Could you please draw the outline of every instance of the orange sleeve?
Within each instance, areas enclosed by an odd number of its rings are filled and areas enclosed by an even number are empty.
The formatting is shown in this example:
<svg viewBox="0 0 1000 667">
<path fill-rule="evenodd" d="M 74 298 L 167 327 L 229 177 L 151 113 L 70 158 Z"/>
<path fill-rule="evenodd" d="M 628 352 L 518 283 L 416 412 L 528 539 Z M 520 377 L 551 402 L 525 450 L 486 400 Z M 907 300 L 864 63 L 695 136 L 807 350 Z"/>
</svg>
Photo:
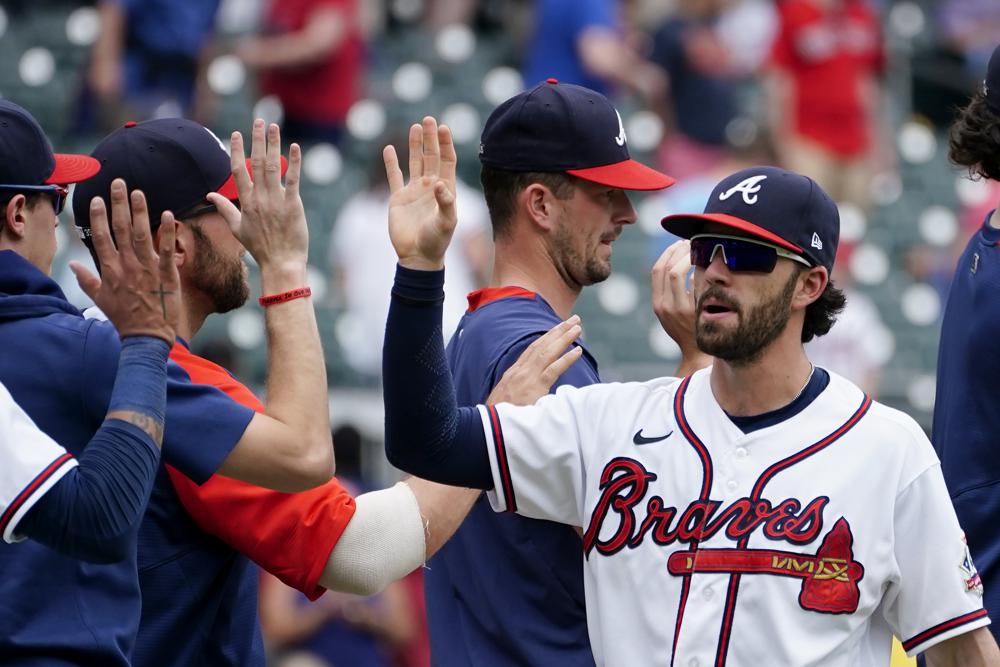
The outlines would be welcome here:
<svg viewBox="0 0 1000 667">
<path fill-rule="evenodd" d="M 200 486 L 168 465 L 168 473 L 178 496 L 190 515 L 202 529 L 216 536 L 291 587 L 299 590 L 314 600 L 326 591 L 318 582 L 332 551 L 355 512 L 355 499 L 335 478 L 323 485 L 301 493 L 291 494 L 277 492 L 216 475 Z"/>
</svg>

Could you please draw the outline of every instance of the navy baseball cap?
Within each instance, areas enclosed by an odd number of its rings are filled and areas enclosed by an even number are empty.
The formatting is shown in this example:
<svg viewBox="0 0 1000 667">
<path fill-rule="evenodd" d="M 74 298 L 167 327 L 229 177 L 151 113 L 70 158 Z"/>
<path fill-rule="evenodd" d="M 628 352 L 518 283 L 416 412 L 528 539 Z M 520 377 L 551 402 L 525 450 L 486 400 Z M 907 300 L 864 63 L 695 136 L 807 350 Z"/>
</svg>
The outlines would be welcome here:
<svg viewBox="0 0 1000 667">
<path fill-rule="evenodd" d="M 499 105 L 487 119 L 481 138 L 479 157 L 482 165 L 501 170 L 523 172 L 564 172 L 588 181 L 628 190 L 657 190 L 673 185 L 675 179 L 631 159 L 624 127 L 619 113 L 606 97 L 587 88 L 549 79 L 534 88 L 516 95 Z"/>
<path fill-rule="evenodd" d="M 984 81 L 983 88 L 987 106 L 995 113 L 1000 114 L 1000 45 L 998 45 L 993 52 L 989 61 L 987 71 L 986 77 Z"/>
<path fill-rule="evenodd" d="M 28 111 L 16 104 L 7 100 L 0 100 L 0 185 L 66 185 L 83 181 L 98 173 L 100 166 L 96 159 L 83 155 L 69 154 L 55 154 L 41 127 Z"/>
<path fill-rule="evenodd" d="M 677 214 L 662 218 L 662 225 L 667 231 L 683 238 L 689 238 L 703 232 L 706 223 L 717 223 L 789 250 L 803 256 L 814 266 L 823 266 L 832 272 L 839 239 L 840 220 L 837 206 L 818 184 L 808 177 L 771 166 L 758 166 L 739 171 L 723 179 L 713 190 L 702 214 Z"/>
<path fill-rule="evenodd" d="M 204 201 L 207 193 L 216 192 L 231 200 L 238 199 L 238 192 L 231 172 L 230 157 L 220 139 L 204 126 L 186 119 L 170 118 L 135 123 L 131 121 L 102 140 L 91 154 L 101 166 L 99 176 L 77 186 L 73 195 L 73 211 L 76 223 L 86 242 L 90 226 L 89 203 L 94 196 L 101 197 L 110 211 L 110 185 L 115 178 L 123 178 L 130 191 L 138 189 L 144 193 L 149 210 L 151 228 L 157 229 L 164 211 L 180 214 Z M 287 161 L 282 157 L 282 176 L 287 168 Z M 249 159 L 246 166 L 252 172 Z"/>
</svg>

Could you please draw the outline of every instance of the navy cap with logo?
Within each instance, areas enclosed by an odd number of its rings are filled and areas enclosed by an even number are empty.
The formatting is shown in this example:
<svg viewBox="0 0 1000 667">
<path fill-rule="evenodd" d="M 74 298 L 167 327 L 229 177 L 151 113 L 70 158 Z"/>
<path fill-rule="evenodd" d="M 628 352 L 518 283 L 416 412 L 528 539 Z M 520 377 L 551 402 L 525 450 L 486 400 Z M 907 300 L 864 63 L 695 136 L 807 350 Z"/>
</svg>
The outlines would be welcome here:
<svg viewBox="0 0 1000 667">
<path fill-rule="evenodd" d="M 13 186 L 66 185 L 79 182 L 94 176 L 100 169 L 99 163 L 91 157 L 72 154 L 55 154 L 41 127 L 28 111 L 16 104 L 7 100 L 0 100 L 0 185 Z"/>
<path fill-rule="evenodd" d="M 677 214 L 662 218 L 662 225 L 667 231 L 683 238 L 690 238 L 702 232 L 707 224 L 716 223 L 792 251 L 804 257 L 814 266 L 823 266 L 832 272 L 839 239 L 840 221 L 838 207 L 822 188 L 808 177 L 771 166 L 760 166 L 742 170 L 723 179 L 713 190 L 702 214 Z"/>
<path fill-rule="evenodd" d="M 178 216 L 202 203 L 208 193 L 217 192 L 232 200 L 239 198 L 231 171 L 230 158 L 219 138 L 201 124 L 185 119 L 172 118 L 152 120 L 138 123 L 129 122 L 103 139 L 91 153 L 102 167 L 99 176 L 77 186 L 73 196 L 73 211 L 77 227 L 81 230 L 85 243 L 89 240 L 89 203 L 94 196 L 102 197 L 110 208 L 110 184 L 116 178 L 123 178 L 130 191 L 138 189 L 144 193 L 149 210 L 151 227 L 155 229 L 160 224 L 162 213 L 169 210 Z M 282 175 L 288 163 L 282 157 Z"/>
<path fill-rule="evenodd" d="M 665 188 L 675 183 L 673 178 L 631 159 L 624 127 L 619 113 L 606 97 L 587 88 L 549 79 L 534 88 L 514 96 L 497 107 L 487 119 L 481 138 L 479 157 L 482 165 L 501 170 L 524 172 L 564 172 L 595 183 L 628 190 L 655 190 Z"/>
<path fill-rule="evenodd" d="M 1000 45 L 998 45 L 993 52 L 989 61 L 987 72 L 983 88 L 987 106 L 995 113 L 1000 114 Z"/>
</svg>

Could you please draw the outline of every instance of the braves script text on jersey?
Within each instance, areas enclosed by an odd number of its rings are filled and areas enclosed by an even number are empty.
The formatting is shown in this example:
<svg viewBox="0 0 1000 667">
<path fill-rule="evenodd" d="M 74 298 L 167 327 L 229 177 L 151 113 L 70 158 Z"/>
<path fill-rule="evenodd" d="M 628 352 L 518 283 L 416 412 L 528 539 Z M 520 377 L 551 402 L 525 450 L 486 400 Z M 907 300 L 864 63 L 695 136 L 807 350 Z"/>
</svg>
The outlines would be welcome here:
<svg viewBox="0 0 1000 667">
<path fill-rule="evenodd" d="M 982 592 L 932 448 L 917 424 L 904 414 L 869 400 L 855 385 L 831 373 L 828 387 L 802 411 L 779 423 L 744 435 L 723 411 L 711 393 L 708 368 L 688 378 L 562 389 L 529 407 L 480 407 L 488 440 L 495 487 L 489 496 L 494 508 L 583 527 L 587 608 L 592 644 L 598 664 L 755 667 L 762 665 L 881 667 L 889 663 L 892 633 L 900 636 L 911 656 L 945 639 L 990 623 L 981 601 Z"/>
</svg>

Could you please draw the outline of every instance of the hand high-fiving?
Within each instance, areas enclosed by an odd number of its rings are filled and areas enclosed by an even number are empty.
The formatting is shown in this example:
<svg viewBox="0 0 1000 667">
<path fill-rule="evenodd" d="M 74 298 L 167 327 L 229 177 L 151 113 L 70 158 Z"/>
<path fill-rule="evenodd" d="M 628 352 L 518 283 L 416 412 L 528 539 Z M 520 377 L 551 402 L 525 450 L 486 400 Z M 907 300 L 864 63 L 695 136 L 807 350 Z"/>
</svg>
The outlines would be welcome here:
<svg viewBox="0 0 1000 667">
<path fill-rule="evenodd" d="M 389 234 L 401 265 L 408 268 L 422 270 L 437 270 L 442 268 L 444 256 L 457 222 L 456 199 L 456 172 L 457 158 L 450 130 L 445 126 L 439 127 L 433 117 L 425 117 L 421 125 L 414 124 L 409 131 L 409 183 L 405 183 L 394 146 L 386 146 L 382 151 L 391 195 L 389 205 Z"/>
</svg>

